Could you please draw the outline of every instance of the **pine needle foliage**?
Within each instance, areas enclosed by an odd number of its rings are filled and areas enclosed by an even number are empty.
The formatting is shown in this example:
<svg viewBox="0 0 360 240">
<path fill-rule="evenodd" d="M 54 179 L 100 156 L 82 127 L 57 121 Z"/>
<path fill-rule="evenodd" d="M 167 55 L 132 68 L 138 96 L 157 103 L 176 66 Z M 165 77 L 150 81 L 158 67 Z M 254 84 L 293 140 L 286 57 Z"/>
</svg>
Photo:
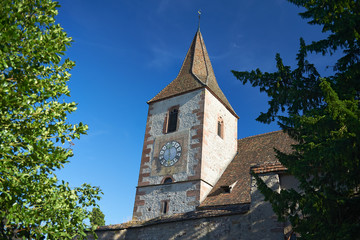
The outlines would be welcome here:
<svg viewBox="0 0 360 240">
<path fill-rule="evenodd" d="M 283 190 L 279 193 L 271 191 L 256 174 L 253 174 L 266 200 L 271 203 L 275 212 L 281 221 L 290 221 L 295 231 L 301 235 L 301 239 L 360 239 L 360 111 L 359 107 L 360 91 L 360 48 L 359 44 L 360 36 L 360 2 L 351 0 L 324 1 L 320 0 L 288 0 L 293 4 L 306 9 L 300 16 L 309 20 L 308 23 L 322 26 L 322 31 L 328 35 L 325 39 L 307 44 L 300 38 L 300 46 L 297 56 L 297 65 L 294 70 L 284 64 L 279 54 L 275 55 L 277 71 L 272 73 L 264 72 L 258 69 L 247 72 L 231 71 L 244 85 L 248 82 L 255 87 L 259 87 L 261 92 L 266 92 L 270 98 L 268 111 L 260 114 L 257 120 L 264 123 L 277 121 L 283 130 L 296 140 L 297 144 L 293 145 L 293 152 L 289 154 L 276 151 L 279 161 L 288 168 L 288 173 L 298 178 L 300 191 L 288 190 Z M 306 56 L 310 53 L 323 54 L 324 58 L 338 52 L 342 52 L 335 65 L 331 76 L 322 77 L 315 65 L 310 62 Z"/>
<path fill-rule="evenodd" d="M 94 207 L 92 210 L 90 220 L 91 226 L 94 226 L 92 227 L 97 228 L 99 226 L 104 226 L 105 224 L 105 216 L 103 212 L 98 207 Z"/>
</svg>

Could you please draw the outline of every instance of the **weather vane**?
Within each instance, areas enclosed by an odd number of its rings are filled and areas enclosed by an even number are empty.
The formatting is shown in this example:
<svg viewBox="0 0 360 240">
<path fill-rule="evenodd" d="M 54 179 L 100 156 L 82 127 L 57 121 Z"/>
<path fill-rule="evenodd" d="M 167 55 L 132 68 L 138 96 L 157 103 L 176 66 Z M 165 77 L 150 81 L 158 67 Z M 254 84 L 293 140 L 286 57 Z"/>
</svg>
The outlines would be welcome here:
<svg viewBox="0 0 360 240">
<path fill-rule="evenodd" d="M 200 20 L 201 14 L 201 10 L 198 10 L 198 15 L 199 19 L 198 24 L 198 30 L 200 30 Z"/>
</svg>

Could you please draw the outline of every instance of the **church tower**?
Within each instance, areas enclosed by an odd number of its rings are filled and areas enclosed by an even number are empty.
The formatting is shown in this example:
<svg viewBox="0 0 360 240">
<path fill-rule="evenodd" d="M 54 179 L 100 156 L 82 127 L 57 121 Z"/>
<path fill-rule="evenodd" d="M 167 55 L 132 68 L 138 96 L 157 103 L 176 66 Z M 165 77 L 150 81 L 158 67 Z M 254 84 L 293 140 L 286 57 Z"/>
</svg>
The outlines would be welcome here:
<svg viewBox="0 0 360 240">
<path fill-rule="evenodd" d="M 200 30 L 198 29 L 193 40 L 177 77 L 153 98 L 148 102 L 149 106 L 140 170 L 133 215 L 133 219 L 144 220 L 154 218 L 159 216 L 194 211 L 206 197 L 237 152 L 237 123 L 238 117 L 218 85 L 210 61 Z"/>
</svg>

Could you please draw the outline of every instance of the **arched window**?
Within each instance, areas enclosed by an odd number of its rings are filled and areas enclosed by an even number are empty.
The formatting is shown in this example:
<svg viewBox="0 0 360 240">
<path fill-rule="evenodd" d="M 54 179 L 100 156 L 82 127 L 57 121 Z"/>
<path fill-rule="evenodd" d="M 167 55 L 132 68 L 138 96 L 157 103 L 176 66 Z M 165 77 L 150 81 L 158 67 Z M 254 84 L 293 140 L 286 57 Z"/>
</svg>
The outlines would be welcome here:
<svg viewBox="0 0 360 240">
<path fill-rule="evenodd" d="M 165 184 L 174 182 L 173 181 L 172 178 L 168 177 L 166 178 L 165 179 L 163 183 Z"/>
<path fill-rule="evenodd" d="M 168 114 L 169 118 L 168 119 L 167 134 L 168 133 L 176 131 L 177 127 L 178 115 L 178 109 L 176 108 L 174 108 L 170 110 Z"/>
<path fill-rule="evenodd" d="M 163 127 L 163 132 L 164 134 L 174 132 L 178 130 L 179 120 L 178 118 L 179 114 L 179 105 L 177 105 L 169 108 L 168 111 L 165 116 Z"/>
<path fill-rule="evenodd" d="M 217 135 L 222 138 L 223 138 L 224 134 L 224 125 L 223 121 L 221 117 L 219 117 L 217 125 Z"/>
</svg>

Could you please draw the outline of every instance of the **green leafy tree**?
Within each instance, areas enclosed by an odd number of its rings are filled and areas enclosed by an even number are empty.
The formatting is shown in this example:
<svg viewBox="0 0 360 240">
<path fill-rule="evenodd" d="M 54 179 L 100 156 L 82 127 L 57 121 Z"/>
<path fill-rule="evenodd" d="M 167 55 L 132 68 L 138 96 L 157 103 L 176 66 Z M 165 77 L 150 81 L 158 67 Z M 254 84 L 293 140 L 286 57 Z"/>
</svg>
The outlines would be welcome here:
<svg viewBox="0 0 360 240">
<path fill-rule="evenodd" d="M 102 211 L 98 207 L 94 207 L 92 210 L 91 214 L 90 219 L 91 226 L 97 227 L 98 226 L 104 226 L 105 224 L 105 216 Z"/>
<path fill-rule="evenodd" d="M 289 220 L 295 231 L 299 233 L 302 239 L 359 239 L 360 233 L 360 124 L 360 112 L 359 108 L 360 90 L 360 66 L 359 62 L 360 52 L 359 40 L 360 36 L 360 2 L 351 0 L 324 1 L 320 0 L 288 0 L 296 5 L 305 8 L 305 12 L 299 14 L 304 18 L 309 19 L 309 24 L 322 25 L 322 31 L 328 35 L 325 39 L 306 44 L 304 40 L 300 39 L 300 49 L 297 55 L 297 67 L 292 70 L 290 66 L 284 65 L 280 55 L 276 54 L 276 61 L 277 71 L 272 73 L 263 72 L 258 69 L 250 72 L 232 72 L 244 84 L 249 82 L 255 87 L 259 87 L 261 92 L 266 92 L 270 98 L 268 111 L 260 114 L 257 120 L 261 122 L 268 123 L 277 120 L 282 129 L 297 141 L 291 154 L 287 154 L 276 151 L 279 161 L 288 168 L 288 172 L 298 179 L 301 191 L 283 190 L 279 193 L 273 192 L 254 174 L 260 189 L 265 196 L 266 200 L 270 201 L 280 220 Z M 333 69 L 331 76 L 323 76 L 317 71 L 316 66 L 306 59 L 309 52 L 326 55 L 332 55 L 338 51 L 342 52 Z"/>
<path fill-rule="evenodd" d="M 88 227 L 83 221 L 91 216 L 87 208 L 96 205 L 100 192 L 98 188 L 85 184 L 77 188 L 70 188 L 67 182 L 57 180 L 54 170 L 61 169 L 73 154 L 71 147 L 73 139 L 80 138 L 80 134 L 85 134 L 88 127 L 81 123 L 75 125 L 67 122 L 66 115 L 76 110 L 76 104 L 64 102 L 64 97 L 69 96 L 69 90 L 66 84 L 70 77 L 69 70 L 73 68 L 74 62 L 63 58 L 66 48 L 70 46 L 72 40 L 55 21 L 59 4 L 50 0 L 0 0 L 0 163 L 0 239 L 22 238 L 31 239 L 70 239 L 76 236 L 81 238 L 85 236 L 85 231 Z"/>
</svg>

